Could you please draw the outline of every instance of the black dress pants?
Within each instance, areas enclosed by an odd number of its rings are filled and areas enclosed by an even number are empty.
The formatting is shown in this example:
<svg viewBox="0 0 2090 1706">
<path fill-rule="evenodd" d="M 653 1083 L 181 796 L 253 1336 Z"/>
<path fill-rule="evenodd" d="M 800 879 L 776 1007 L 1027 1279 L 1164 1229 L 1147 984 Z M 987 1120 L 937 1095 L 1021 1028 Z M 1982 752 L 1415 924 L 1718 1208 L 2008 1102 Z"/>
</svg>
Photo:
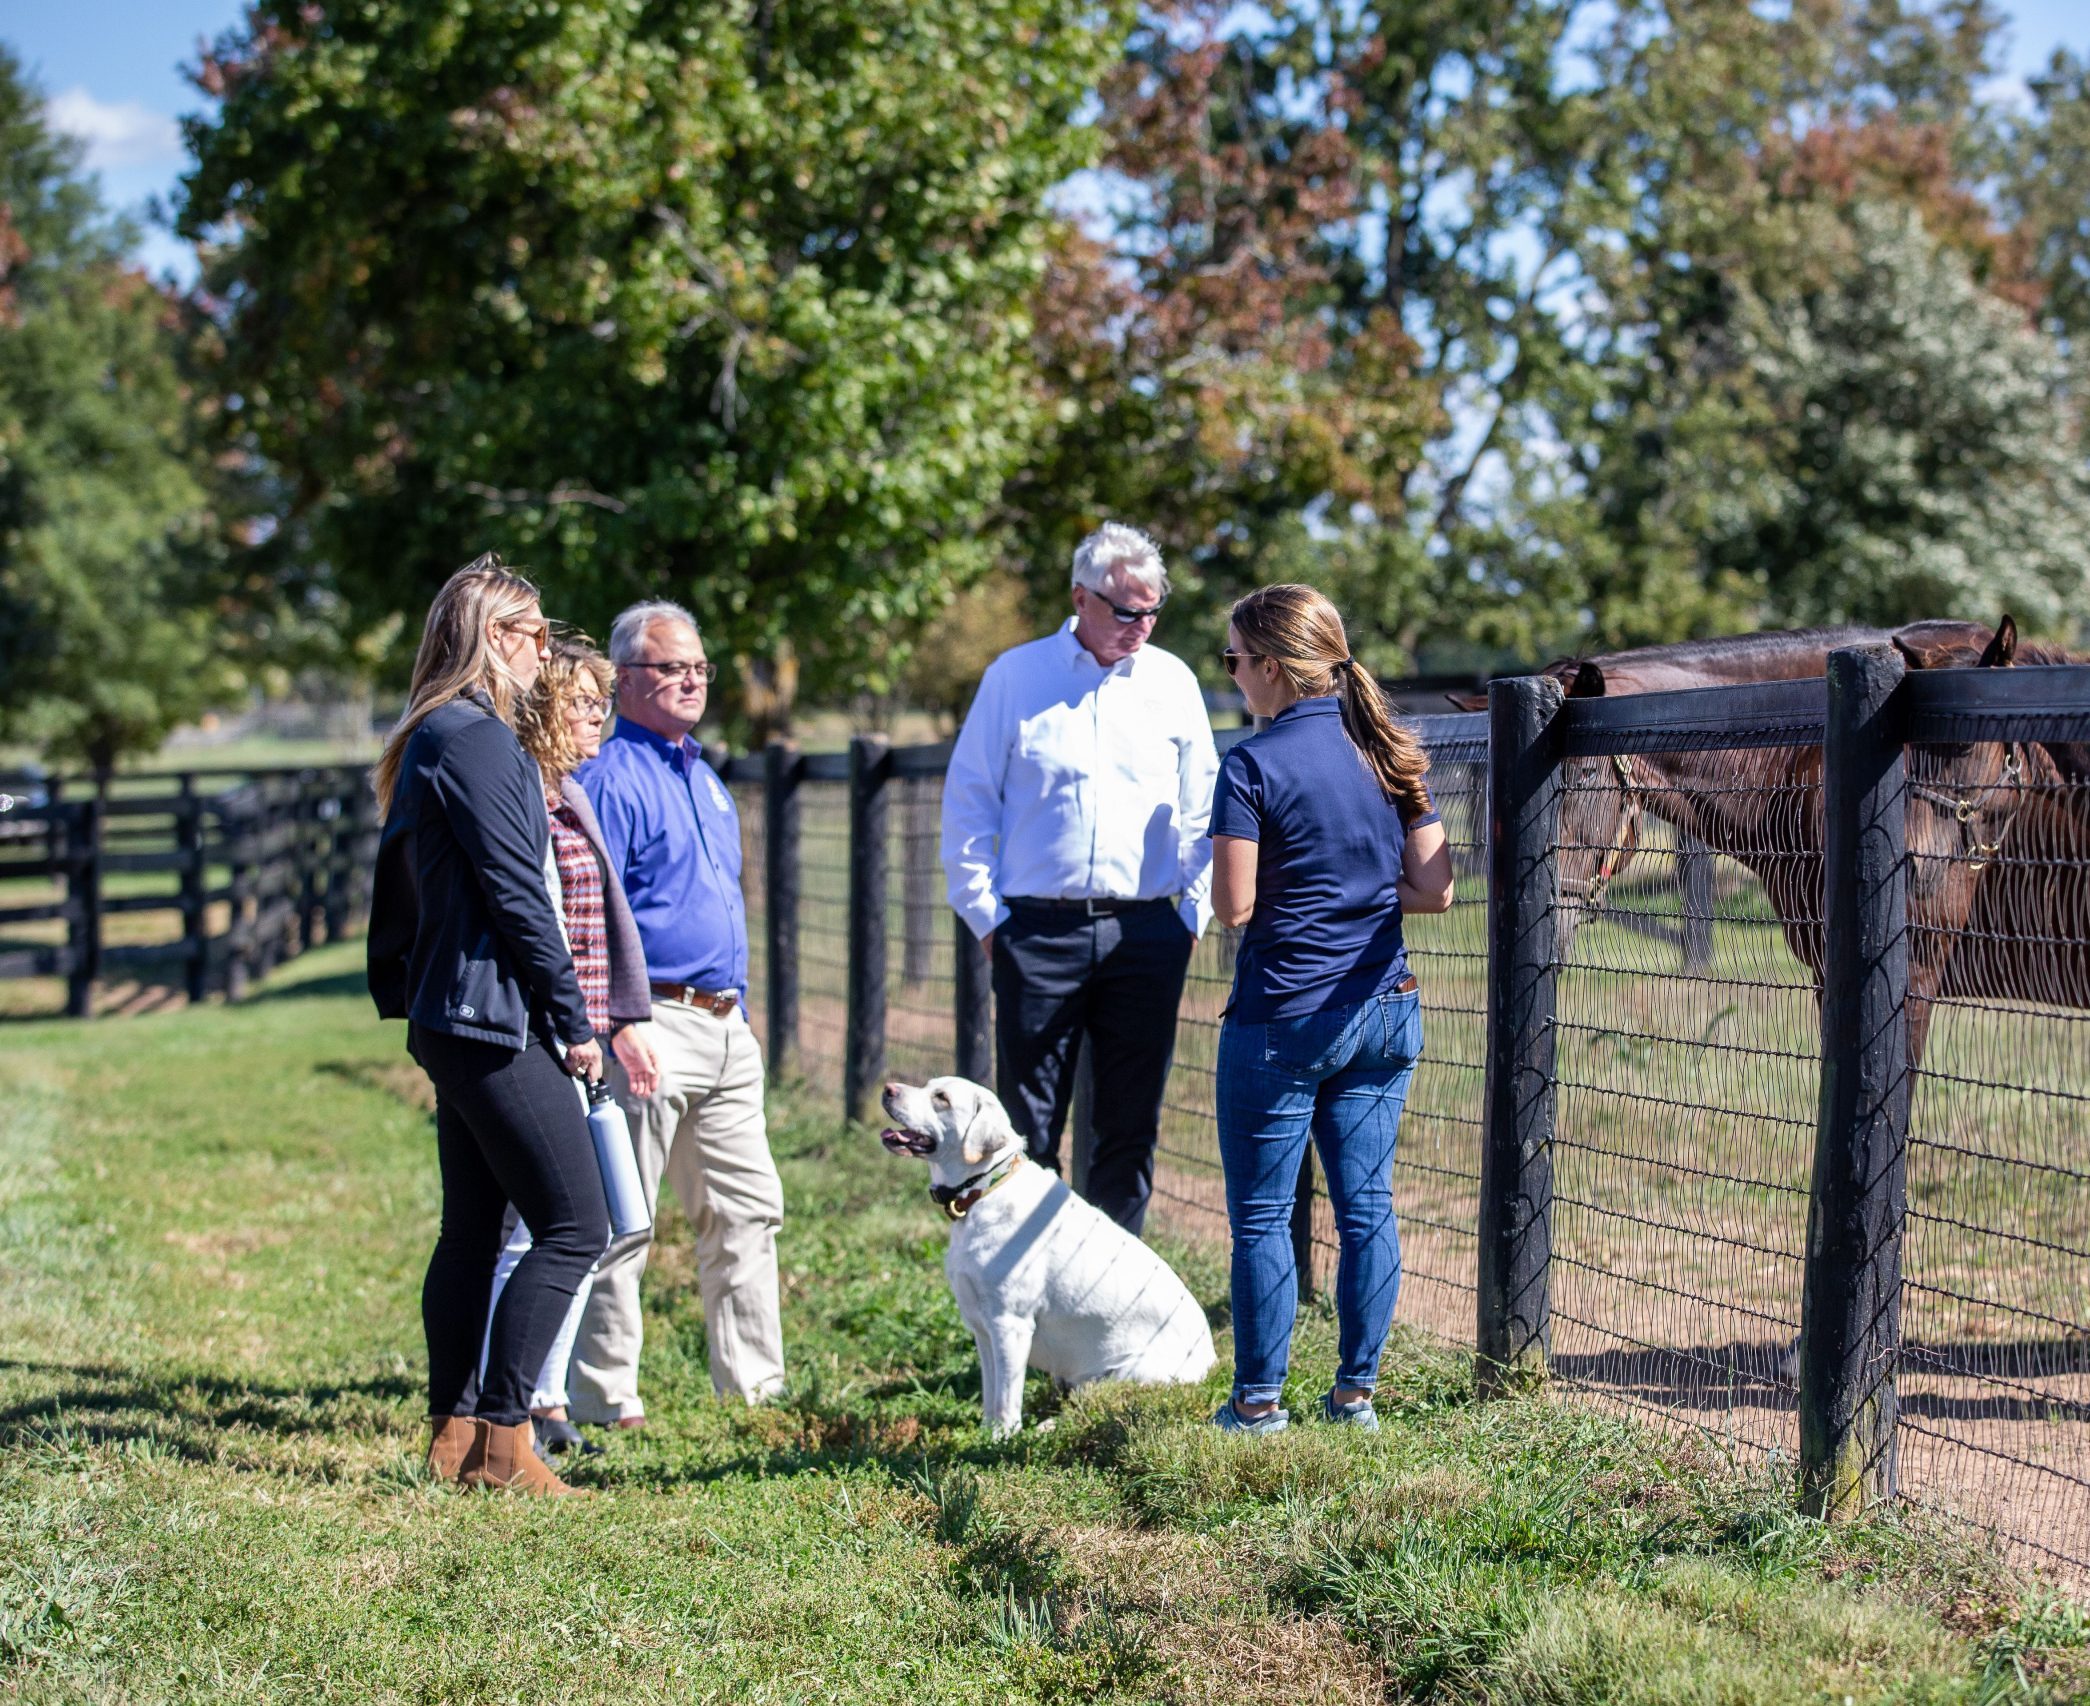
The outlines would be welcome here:
<svg viewBox="0 0 2090 1706">
<path fill-rule="evenodd" d="M 409 1027 L 409 1050 L 435 1086 L 437 1152 L 442 1185 L 441 1225 L 424 1283 L 422 1304 L 429 1359 L 430 1415 L 474 1413 L 493 1424 L 512 1425 L 528 1420 L 528 1397 L 580 1282 L 609 1244 L 609 1222 L 601 1178 L 579 1096 L 548 1042 L 535 1039 L 521 1052 L 415 1026 Z M 534 1240 L 504 1289 L 491 1321 L 485 1377 L 473 1407 L 463 1397 L 474 1376 L 509 1205 L 512 1201 Z"/>
<path fill-rule="evenodd" d="M 1009 918 L 993 933 L 992 978 L 995 998 L 998 1087 L 1014 1128 L 1025 1139 L 1030 1157 L 1059 1172 L 1060 1146 L 1084 1035 L 1091 1049 L 1095 1088 L 1086 1196 L 1099 1209 L 1136 1236 L 1141 1230 L 1151 1192 L 1154 1153 L 1181 995 L 1194 939 L 1165 898 L 1092 918 L 1078 906 L 1041 905 L 1011 898 Z"/>
</svg>

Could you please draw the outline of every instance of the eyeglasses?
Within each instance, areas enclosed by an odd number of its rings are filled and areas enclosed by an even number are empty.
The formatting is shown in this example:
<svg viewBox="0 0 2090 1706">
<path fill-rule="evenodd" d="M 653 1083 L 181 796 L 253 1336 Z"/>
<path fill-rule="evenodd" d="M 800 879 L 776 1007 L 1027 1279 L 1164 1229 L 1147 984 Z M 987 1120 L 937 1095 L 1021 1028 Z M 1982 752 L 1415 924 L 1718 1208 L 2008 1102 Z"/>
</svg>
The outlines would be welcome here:
<svg viewBox="0 0 2090 1706">
<path fill-rule="evenodd" d="M 640 667 L 658 672 L 666 682 L 677 683 L 694 678 L 706 684 L 714 681 L 718 668 L 713 662 L 664 661 L 632 660 L 631 667 Z"/>
<path fill-rule="evenodd" d="M 1151 607 L 1142 608 L 1121 606 L 1090 588 L 1083 587 L 1083 591 L 1109 608 L 1115 620 L 1121 624 L 1130 625 L 1140 621 L 1158 617 L 1167 602 L 1165 597 Z"/>
<path fill-rule="evenodd" d="M 1235 677 L 1240 662 L 1263 655 L 1226 649 L 1219 654 L 1229 677 Z"/>
<path fill-rule="evenodd" d="M 599 720 L 607 716 L 614 702 L 607 697 L 589 697 L 577 699 L 573 702 L 573 710 L 575 714 L 587 716 Z"/>
</svg>

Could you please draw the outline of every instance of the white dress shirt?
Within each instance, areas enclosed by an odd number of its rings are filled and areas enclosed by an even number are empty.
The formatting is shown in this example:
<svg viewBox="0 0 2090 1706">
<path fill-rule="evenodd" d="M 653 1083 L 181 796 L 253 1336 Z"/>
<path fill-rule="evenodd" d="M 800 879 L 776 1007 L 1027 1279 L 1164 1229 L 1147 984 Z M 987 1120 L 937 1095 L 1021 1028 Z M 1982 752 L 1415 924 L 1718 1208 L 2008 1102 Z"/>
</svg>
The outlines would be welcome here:
<svg viewBox="0 0 2090 1706">
<path fill-rule="evenodd" d="M 1058 899 L 1175 897 L 1184 926 L 1199 936 L 1211 918 L 1208 824 L 1218 761 L 1197 679 L 1181 660 L 1149 643 L 1107 670 L 1079 643 L 1072 618 L 1060 631 L 1006 652 L 989 667 L 957 739 L 943 786 L 941 850 L 951 904 L 980 937 L 1008 917 L 1007 896 Z"/>
</svg>

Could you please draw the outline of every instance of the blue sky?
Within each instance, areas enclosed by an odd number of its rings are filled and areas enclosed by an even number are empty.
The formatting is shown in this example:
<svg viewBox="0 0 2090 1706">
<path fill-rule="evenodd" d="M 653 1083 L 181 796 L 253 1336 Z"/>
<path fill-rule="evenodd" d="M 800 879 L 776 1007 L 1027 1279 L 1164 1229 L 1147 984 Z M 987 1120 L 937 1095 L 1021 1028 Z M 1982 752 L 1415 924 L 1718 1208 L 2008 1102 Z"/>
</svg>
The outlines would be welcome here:
<svg viewBox="0 0 2090 1706">
<path fill-rule="evenodd" d="M 88 143 L 88 156 L 112 202 L 134 210 L 173 189 L 186 159 L 174 117 L 197 108 L 201 99 L 180 74 L 180 66 L 194 62 L 199 44 L 238 22 L 243 7 L 234 0 L 14 0 L 0 12 L 0 37 L 21 56 L 50 99 L 53 119 Z M 2081 0 L 2006 0 L 2005 9 L 2014 20 L 2008 51 L 2008 74 L 2015 81 L 2042 67 L 2059 44 L 2090 52 L 2090 8 Z M 164 233 L 148 233 L 141 255 L 155 270 L 190 271 L 183 247 Z"/>
</svg>

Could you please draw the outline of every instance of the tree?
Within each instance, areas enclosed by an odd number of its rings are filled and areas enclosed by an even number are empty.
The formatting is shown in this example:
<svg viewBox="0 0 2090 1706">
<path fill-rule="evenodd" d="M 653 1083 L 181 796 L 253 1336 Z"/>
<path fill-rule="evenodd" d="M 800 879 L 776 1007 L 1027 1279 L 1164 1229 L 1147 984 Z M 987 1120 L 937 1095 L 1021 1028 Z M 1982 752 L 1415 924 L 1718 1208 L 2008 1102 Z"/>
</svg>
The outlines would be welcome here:
<svg viewBox="0 0 2090 1706">
<path fill-rule="evenodd" d="M 632 597 L 670 595 L 691 603 L 721 653 L 802 663 L 808 691 L 889 683 L 915 630 L 994 558 L 990 506 L 1036 435 L 1025 307 L 1044 264 L 1046 191 L 1089 157 L 1093 136 L 1074 119 L 1118 44 L 1111 3 L 1075 9 L 1044 0 L 907 0 L 524 4 L 517 0 L 262 4 L 202 62 L 198 78 L 218 112 L 194 123 L 182 229 L 211 245 L 204 279 L 225 334 L 220 379 L 253 443 L 289 485 L 289 516 L 362 629 L 418 609 L 452 566 L 489 544 L 543 579 L 553 612 L 597 628 Z"/>
<path fill-rule="evenodd" d="M 155 749 L 173 725 L 221 700 L 239 684 L 220 642 L 218 597 L 203 552 L 210 517 L 196 419 L 183 378 L 177 307 L 123 261 L 132 234 L 102 212 L 92 182 L 80 174 L 78 145 L 48 130 L 41 99 L 13 57 L 0 48 L 0 732 L 106 769 L 126 754 Z"/>
</svg>

